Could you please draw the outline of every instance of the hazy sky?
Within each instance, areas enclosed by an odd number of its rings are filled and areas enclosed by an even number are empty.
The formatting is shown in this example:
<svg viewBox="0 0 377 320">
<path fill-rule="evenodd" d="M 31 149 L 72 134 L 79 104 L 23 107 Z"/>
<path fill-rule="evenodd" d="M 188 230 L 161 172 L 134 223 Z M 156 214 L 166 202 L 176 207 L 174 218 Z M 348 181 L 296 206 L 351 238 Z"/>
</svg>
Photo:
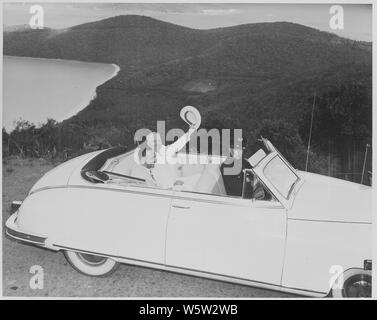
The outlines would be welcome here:
<svg viewBox="0 0 377 320">
<path fill-rule="evenodd" d="M 193 28 L 204 29 L 249 23 L 283 21 L 294 22 L 337 34 L 341 36 L 357 40 L 372 41 L 372 5 L 350 4 L 342 5 L 344 10 L 344 30 L 330 30 L 329 21 L 331 16 L 329 12 L 331 5 L 327 4 L 211 4 L 140 4 L 80 3 L 51 3 L 43 4 L 45 25 L 52 28 L 64 28 L 79 24 L 124 14 L 137 14 L 149 16 L 158 19 Z M 8 26 L 24 24 L 28 24 L 31 16 L 28 11 L 32 3 L 3 3 L 3 23 Z"/>
</svg>

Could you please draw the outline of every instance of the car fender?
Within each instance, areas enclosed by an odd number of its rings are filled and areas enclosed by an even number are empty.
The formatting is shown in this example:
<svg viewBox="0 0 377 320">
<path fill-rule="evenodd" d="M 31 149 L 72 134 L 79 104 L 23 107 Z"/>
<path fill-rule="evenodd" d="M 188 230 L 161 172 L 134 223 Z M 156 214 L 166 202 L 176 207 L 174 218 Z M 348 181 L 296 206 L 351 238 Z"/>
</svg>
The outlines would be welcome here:
<svg viewBox="0 0 377 320">
<path fill-rule="evenodd" d="M 321 221 L 302 220 L 288 219 L 287 226 L 287 236 L 285 258 L 283 271 L 282 284 L 284 287 L 288 287 L 307 290 L 312 290 L 326 294 L 331 290 L 331 282 L 336 274 L 352 268 L 363 268 L 364 260 L 371 259 L 372 254 L 371 243 L 370 239 L 372 235 L 371 224 L 367 223 L 352 223 Z"/>
</svg>

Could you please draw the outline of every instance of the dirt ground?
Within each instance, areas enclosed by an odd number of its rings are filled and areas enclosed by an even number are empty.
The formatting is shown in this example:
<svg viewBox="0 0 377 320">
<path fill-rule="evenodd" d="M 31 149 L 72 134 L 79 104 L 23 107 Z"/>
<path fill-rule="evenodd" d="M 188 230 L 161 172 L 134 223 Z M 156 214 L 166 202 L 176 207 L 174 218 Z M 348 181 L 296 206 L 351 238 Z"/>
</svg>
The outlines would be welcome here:
<svg viewBox="0 0 377 320">
<path fill-rule="evenodd" d="M 67 263 L 62 253 L 57 253 L 47 250 L 15 242 L 5 237 L 3 232 L 3 296 L 12 296 L 91 297 L 255 297 L 259 298 L 268 297 L 276 298 L 283 297 L 298 297 L 296 296 L 273 291 L 238 285 L 168 272 L 126 265 L 121 265 L 119 269 L 109 277 L 99 278 L 88 277 L 80 274 Z M 51 163 L 44 160 L 12 159 L 3 161 L 3 226 L 10 213 L 10 205 L 13 200 L 23 200 L 34 183 L 46 172 L 55 166 Z M 30 268 L 35 265 L 42 266 L 44 273 L 44 284 L 43 289 L 31 289 L 30 282 L 32 276 Z"/>
</svg>

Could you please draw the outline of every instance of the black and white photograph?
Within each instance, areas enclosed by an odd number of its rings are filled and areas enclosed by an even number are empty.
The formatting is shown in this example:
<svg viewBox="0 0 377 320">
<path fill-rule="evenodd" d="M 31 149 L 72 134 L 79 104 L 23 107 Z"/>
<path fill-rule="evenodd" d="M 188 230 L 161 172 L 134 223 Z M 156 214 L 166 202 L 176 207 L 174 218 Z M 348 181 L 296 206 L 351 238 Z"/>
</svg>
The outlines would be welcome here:
<svg viewBox="0 0 377 320">
<path fill-rule="evenodd" d="M 273 3 L 185 2 L 7 2 L 2 3 L 2 245 L 2 292 L 4 298 L 139 298 L 314 299 L 372 298 L 373 201 L 372 80 L 373 4 L 356 0 L 352 2 Z M 147 304 L 140 314 L 151 315 L 161 313 L 168 317 L 179 311 L 189 314 L 216 313 L 187 306 L 181 310 L 149 308 Z M 236 314 L 236 305 L 224 305 L 219 314 Z"/>
</svg>

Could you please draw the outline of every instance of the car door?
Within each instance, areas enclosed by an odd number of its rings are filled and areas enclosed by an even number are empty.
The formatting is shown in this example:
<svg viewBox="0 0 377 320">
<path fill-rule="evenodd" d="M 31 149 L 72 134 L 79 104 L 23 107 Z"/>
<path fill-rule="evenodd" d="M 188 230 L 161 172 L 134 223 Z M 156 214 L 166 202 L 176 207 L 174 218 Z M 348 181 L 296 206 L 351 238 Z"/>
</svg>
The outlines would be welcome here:
<svg viewBox="0 0 377 320">
<path fill-rule="evenodd" d="M 148 188 L 128 186 L 120 196 L 123 205 L 118 207 L 116 227 L 120 235 L 120 240 L 118 245 L 119 251 L 119 256 L 134 259 L 160 264 L 165 264 L 165 252 L 166 230 L 171 202 L 172 191 L 155 188 Z"/>
<path fill-rule="evenodd" d="M 166 264 L 170 266 L 238 278 L 280 285 L 282 271 L 286 233 L 286 211 L 278 201 L 263 201 L 186 192 L 176 192 L 173 196 L 171 211 L 169 217 L 167 232 L 166 255 Z"/>
<path fill-rule="evenodd" d="M 66 234 L 64 238 L 59 240 L 58 244 L 73 248 L 86 250 L 100 254 L 106 254 L 143 262 L 150 262 L 163 265 L 165 261 L 165 251 L 166 229 L 171 202 L 172 191 L 148 187 L 112 183 L 110 184 L 98 184 L 90 188 L 72 188 L 67 195 L 67 201 L 63 203 L 63 210 L 67 213 L 61 223 L 61 230 L 59 234 Z"/>
</svg>

